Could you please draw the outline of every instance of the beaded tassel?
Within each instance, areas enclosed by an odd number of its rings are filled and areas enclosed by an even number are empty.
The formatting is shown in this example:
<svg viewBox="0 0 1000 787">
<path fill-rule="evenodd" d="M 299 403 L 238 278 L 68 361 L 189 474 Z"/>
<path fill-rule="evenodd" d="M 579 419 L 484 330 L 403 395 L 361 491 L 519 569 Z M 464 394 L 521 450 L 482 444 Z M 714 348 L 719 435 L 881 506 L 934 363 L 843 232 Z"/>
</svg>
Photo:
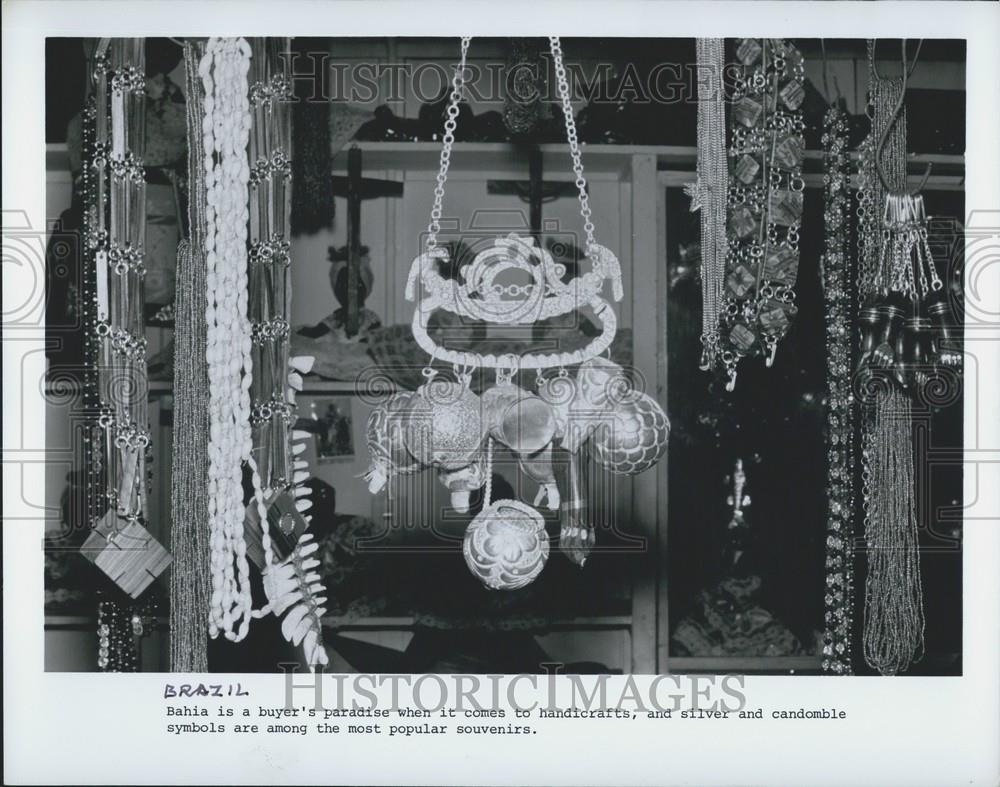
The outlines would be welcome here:
<svg viewBox="0 0 1000 787">
<path fill-rule="evenodd" d="M 923 650 L 924 617 L 921 585 L 910 399 L 895 377 L 886 373 L 868 377 L 868 387 L 874 395 L 862 415 L 862 486 L 867 564 L 863 645 L 866 664 L 883 674 L 899 674 L 920 658 Z M 884 79 L 876 72 L 874 40 L 868 43 L 871 134 L 860 150 L 858 284 L 860 303 L 869 303 L 878 295 L 902 296 L 885 256 L 892 257 L 893 234 L 882 221 L 889 194 L 902 195 L 906 186 L 906 116 L 903 102 L 904 79 Z M 885 342 L 873 348 L 861 345 L 876 361 L 881 373 L 892 366 L 896 352 L 895 342 Z M 890 304 L 878 309 L 866 308 L 861 314 L 884 312 L 886 332 L 902 319 L 902 310 Z M 861 336 L 868 343 L 874 335 L 870 329 Z"/>
<path fill-rule="evenodd" d="M 911 404 L 909 396 L 891 383 L 887 388 L 878 391 L 873 424 L 866 436 L 863 451 L 865 463 L 865 535 L 868 563 L 865 593 L 864 654 L 867 663 L 882 674 L 900 674 L 923 655 L 924 619 L 916 510 Z"/>
</svg>

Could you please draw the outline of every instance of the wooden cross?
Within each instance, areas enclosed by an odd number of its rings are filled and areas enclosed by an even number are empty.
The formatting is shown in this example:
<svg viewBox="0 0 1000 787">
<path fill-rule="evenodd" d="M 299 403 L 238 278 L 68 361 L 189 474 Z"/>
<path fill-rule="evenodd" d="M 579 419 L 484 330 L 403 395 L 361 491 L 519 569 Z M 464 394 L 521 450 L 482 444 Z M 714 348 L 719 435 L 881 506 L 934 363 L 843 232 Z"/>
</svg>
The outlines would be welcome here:
<svg viewBox="0 0 1000 787">
<path fill-rule="evenodd" d="M 572 195 L 576 193 L 577 188 L 574 182 L 563 181 L 547 182 L 543 181 L 543 157 L 540 148 L 536 145 L 529 150 L 529 181 L 491 180 L 487 181 L 487 190 L 489 194 L 506 195 L 514 194 L 529 203 L 529 214 L 530 230 L 537 243 L 541 245 L 542 219 L 542 206 L 544 202 L 553 200 L 561 196 Z"/>
<path fill-rule="evenodd" d="M 348 291 L 347 302 L 344 306 L 346 310 L 345 332 L 348 337 L 356 335 L 360 326 L 360 306 L 358 302 L 357 291 L 360 278 L 361 252 L 361 204 L 363 200 L 389 196 L 400 196 L 404 193 L 402 182 L 375 179 L 362 177 L 363 162 L 361 149 L 353 145 L 348 152 L 348 177 L 336 176 L 332 178 L 334 196 L 346 196 L 348 205 L 347 242 L 348 254 Z"/>
</svg>

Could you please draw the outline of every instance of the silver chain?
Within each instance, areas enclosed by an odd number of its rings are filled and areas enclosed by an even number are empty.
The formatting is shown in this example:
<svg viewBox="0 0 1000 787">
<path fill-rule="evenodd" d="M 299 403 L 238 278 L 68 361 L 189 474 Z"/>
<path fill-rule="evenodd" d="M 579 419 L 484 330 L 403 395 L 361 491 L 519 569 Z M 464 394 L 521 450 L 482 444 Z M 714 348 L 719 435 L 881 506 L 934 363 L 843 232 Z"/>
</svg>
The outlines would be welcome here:
<svg viewBox="0 0 1000 787">
<path fill-rule="evenodd" d="M 710 79 L 698 81 L 698 102 L 697 131 L 698 143 L 697 180 L 694 186 L 692 210 L 698 208 L 700 216 L 702 267 L 701 271 L 703 322 L 701 339 L 703 346 L 700 368 L 707 371 L 715 366 L 720 344 L 719 326 L 724 287 L 725 265 L 729 245 L 726 233 L 726 210 L 728 175 L 725 142 L 725 113 L 722 77 L 724 65 L 724 42 L 717 38 L 700 38 L 696 40 L 697 61 L 701 73 L 708 71 Z"/>
<path fill-rule="evenodd" d="M 427 232 L 426 250 L 430 251 L 436 248 L 447 178 L 460 104 L 464 92 L 467 55 L 471 37 L 462 37 L 460 61 L 452 80 L 452 88 L 446 113 L 439 170 L 434 191 L 434 200 Z M 587 189 L 567 79 L 559 37 L 551 36 L 549 40 L 565 122 L 566 134 L 576 178 L 575 183 L 579 191 L 580 211 L 587 239 L 588 253 L 596 244 Z"/>
<path fill-rule="evenodd" d="M 576 176 L 575 182 L 579 192 L 580 212 L 584 222 L 584 230 L 586 234 L 588 251 L 596 244 L 587 189 L 587 184 L 584 173 L 571 101 L 565 67 L 563 63 L 561 44 L 558 36 L 550 36 L 549 40 L 565 122 L 566 134 L 573 163 L 573 169 Z"/>
<path fill-rule="evenodd" d="M 437 236 L 440 231 L 440 221 L 447 177 L 461 99 L 464 91 L 466 60 L 471 37 L 462 37 L 460 62 L 452 79 L 452 88 L 446 113 L 443 141 L 440 157 L 440 164 L 434 191 L 434 200 L 427 232 L 427 251 L 437 248 Z"/>
</svg>

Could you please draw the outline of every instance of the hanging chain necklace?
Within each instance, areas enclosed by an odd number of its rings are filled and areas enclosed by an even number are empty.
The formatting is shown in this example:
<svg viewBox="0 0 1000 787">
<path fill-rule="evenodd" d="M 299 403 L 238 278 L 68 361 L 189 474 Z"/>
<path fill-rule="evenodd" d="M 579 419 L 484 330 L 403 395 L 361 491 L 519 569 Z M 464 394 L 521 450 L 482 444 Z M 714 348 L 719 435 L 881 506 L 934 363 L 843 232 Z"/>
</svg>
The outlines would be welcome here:
<svg viewBox="0 0 1000 787">
<path fill-rule="evenodd" d="M 731 121 L 730 153 L 732 160 L 728 201 L 728 230 L 730 239 L 721 328 L 721 359 L 728 377 L 727 390 L 734 390 L 739 359 L 764 352 L 767 367 L 772 365 L 779 340 L 786 334 L 796 310 L 793 288 L 797 278 L 799 233 L 803 202 L 804 123 L 800 109 L 804 96 L 804 62 L 796 47 L 780 39 L 743 39 L 737 47 L 737 57 L 744 66 L 736 79 Z"/>
<path fill-rule="evenodd" d="M 851 275 L 848 239 L 848 118 L 843 110 L 833 105 L 825 115 L 823 136 L 825 248 L 821 263 L 827 334 L 827 494 L 828 502 L 825 568 L 826 576 L 823 652 L 823 670 L 837 674 L 851 674 L 851 638 L 853 627 L 853 523 L 854 506 L 853 416 L 854 402 L 851 373 L 851 327 L 852 322 Z"/>
<path fill-rule="evenodd" d="M 80 551 L 129 596 L 137 599 L 170 562 L 170 555 L 147 530 L 149 481 L 147 463 L 150 438 L 148 419 L 148 378 L 146 360 L 144 266 L 146 217 L 144 156 L 146 104 L 144 38 L 101 39 L 97 45 L 93 73 L 94 99 L 84 114 L 88 174 L 84 178 L 86 269 L 88 302 L 87 383 L 94 386 L 87 398 L 96 416 L 88 454 L 92 483 L 88 512 L 92 529 Z"/>
<path fill-rule="evenodd" d="M 724 67 L 724 39 L 696 39 L 697 59 L 700 78 L 698 84 L 698 145 L 697 182 L 687 190 L 692 198 L 691 211 L 700 210 L 701 245 L 702 327 L 701 341 L 703 346 L 700 368 L 708 370 L 715 366 L 719 349 L 719 325 L 725 263 L 728 247 L 726 232 L 726 192 L 728 176 L 725 141 L 725 123 L 724 92 L 722 76 Z"/>
</svg>

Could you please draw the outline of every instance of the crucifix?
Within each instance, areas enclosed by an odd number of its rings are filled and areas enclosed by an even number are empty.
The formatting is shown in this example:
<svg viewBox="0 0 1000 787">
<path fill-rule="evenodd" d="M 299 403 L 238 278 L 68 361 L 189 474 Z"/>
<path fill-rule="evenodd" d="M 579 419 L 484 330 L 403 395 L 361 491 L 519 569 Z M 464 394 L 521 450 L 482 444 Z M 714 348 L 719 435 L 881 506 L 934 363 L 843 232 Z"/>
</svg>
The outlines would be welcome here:
<svg viewBox="0 0 1000 787">
<path fill-rule="evenodd" d="M 344 305 L 346 317 L 345 326 L 346 336 L 353 337 L 359 332 L 360 312 L 359 293 L 362 252 L 361 235 L 361 206 L 363 200 L 391 196 L 402 196 L 404 186 L 401 182 L 362 177 L 363 165 L 362 150 L 356 145 L 348 149 L 347 176 L 332 176 L 333 195 L 347 198 L 347 249 L 348 253 L 347 276 L 347 297 Z"/>
<path fill-rule="evenodd" d="M 505 195 L 516 194 L 521 200 L 529 202 L 529 219 L 531 234 L 539 245 L 541 244 L 542 220 L 542 203 L 552 201 L 562 196 L 574 196 L 577 192 L 577 187 L 573 181 L 556 181 L 544 182 L 543 177 L 543 155 L 539 146 L 535 145 L 528 150 L 529 181 L 499 180 L 488 180 L 487 185 L 488 194 Z"/>
</svg>

